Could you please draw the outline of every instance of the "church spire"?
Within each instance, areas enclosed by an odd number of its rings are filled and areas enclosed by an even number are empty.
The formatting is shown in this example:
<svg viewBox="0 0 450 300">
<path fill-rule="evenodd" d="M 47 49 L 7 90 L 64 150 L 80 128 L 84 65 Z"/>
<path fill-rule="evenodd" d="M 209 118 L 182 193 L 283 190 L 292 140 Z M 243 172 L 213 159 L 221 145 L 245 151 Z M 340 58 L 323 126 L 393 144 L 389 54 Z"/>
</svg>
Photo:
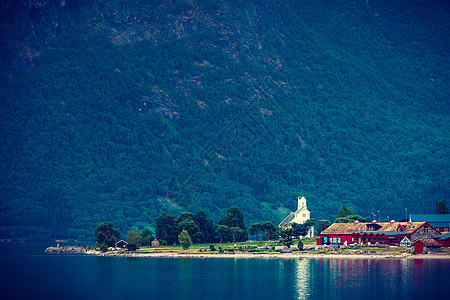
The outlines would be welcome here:
<svg viewBox="0 0 450 300">
<path fill-rule="evenodd" d="M 298 200 L 298 206 L 297 210 L 299 210 L 304 207 L 307 208 L 306 205 L 306 198 L 303 196 L 300 197 L 299 195 Z"/>
</svg>

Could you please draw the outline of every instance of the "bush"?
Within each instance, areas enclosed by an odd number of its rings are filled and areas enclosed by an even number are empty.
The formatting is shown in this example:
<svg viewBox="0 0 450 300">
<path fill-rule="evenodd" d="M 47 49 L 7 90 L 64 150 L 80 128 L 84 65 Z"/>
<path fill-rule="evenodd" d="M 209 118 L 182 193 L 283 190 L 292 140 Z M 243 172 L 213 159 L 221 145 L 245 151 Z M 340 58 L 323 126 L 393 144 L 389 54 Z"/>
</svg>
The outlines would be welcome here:
<svg viewBox="0 0 450 300">
<path fill-rule="evenodd" d="M 189 235 L 187 231 L 183 229 L 181 233 L 178 235 L 178 239 L 180 244 L 184 250 L 190 249 L 189 248 L 192 244 L 192 242 Z"/>
<path fill-rule="evenodd" d="M 107 245 L 103 244 L 100 246 L 100 251 L 103 252 L 107 252 L 108 250 L 108 249 Z"/>
<path fill-rule="evenodd" d="M 128 243 L 127 246 L 127 250 L 130 251 L 136 251 L 138 248 L 136 244 L 132 243 Z"/>
<path fill-rule="evenodd" d="M 303 250 L 304 246 L 302 241 L 300 240 L 298 244 L 298 250 L 301 251 Z"/>
<path fill-rule="evenodd" d="M 209 247 L 211 251 L 216 251 L 216 250 L 214 245 L 210 245 L 210 247 Z"/>
</svg>

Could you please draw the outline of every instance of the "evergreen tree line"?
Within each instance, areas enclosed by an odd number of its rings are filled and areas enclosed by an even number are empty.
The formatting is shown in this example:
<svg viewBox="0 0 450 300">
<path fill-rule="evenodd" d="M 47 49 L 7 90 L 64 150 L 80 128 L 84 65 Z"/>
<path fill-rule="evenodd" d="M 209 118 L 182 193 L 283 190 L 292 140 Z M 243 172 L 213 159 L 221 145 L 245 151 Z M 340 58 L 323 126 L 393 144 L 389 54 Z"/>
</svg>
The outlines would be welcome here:
<svg viewBox="0 0 450 300">
<path fill-rule="evenodd" d="M 178 244 L 178 236 L 184 229 L 188 233 L 193 243 L 235 242 L 239 242 L 248 240 L 248 235 L 244 220 L 244 216 L 238 207 L 232 207 L 227 210 L 225 215 L 221 218 L 216 226 L 213 225 L 213 220 L 207 217 L 206 213 L 200 210 L 196 215 L 186 211 L 176 218 L 164 212 L 156 220 L 155 234 L 160 243 L 164 245 L 169 245 Z"/>
</svg>

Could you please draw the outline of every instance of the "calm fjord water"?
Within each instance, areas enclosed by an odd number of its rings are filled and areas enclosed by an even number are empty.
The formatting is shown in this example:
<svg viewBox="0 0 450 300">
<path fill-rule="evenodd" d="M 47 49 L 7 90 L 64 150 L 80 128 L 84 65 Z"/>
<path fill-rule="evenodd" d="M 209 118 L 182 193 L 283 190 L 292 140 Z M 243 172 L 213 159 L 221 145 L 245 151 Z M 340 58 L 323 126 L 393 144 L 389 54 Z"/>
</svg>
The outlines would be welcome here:
<svg viewBox="0 0 450 300">
<path fill-rule="evenodd" d="M 443 260 L 433 259 L 394 259 L 390 260 L 374 259 L 269 259 L 184 258 L 131 258 L 44 254 L 44 246 L 16 245 L 0 245 L 2 274 L 0 283 L 3 299 L 186 299 L 424 299 L 435 299 L 450 295 L 450 259 Z"/>
</svg>

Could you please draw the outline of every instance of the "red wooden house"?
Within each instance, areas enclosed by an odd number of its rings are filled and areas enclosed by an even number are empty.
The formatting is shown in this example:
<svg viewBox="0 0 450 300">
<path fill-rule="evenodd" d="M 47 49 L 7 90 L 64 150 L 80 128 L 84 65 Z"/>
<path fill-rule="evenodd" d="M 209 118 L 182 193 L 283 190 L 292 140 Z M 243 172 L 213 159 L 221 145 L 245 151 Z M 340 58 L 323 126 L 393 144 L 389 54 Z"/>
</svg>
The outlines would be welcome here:
<svg viewBox="0 0 450 300">
<path fill-rule="evenodd" d="M 402 240 L 406 237 L 411 240 L 411 234 L 405 231 L 399 231 L 401 232 L 393 231 L 367 231 L 365 232 L 359 232 L 352 235 L 354 241 L 359 244 L 374 244 L 379 243 L 377 244 L 394 245 L 399 245 Z"/>
<path fill-rule="evenodd" d="M 433 239 L 421 239 L 423 240 L 418 240 L 412 244 L 412 248 L 413 246 L 415 254 L 420 254 L 426 252 L 439 252 L 441 248 L 441 244 L 436 241 Z"/>
<path fill-rule="evenodd" d="M 361 244 L 377 244 L 394 245 L 398 246 L 405 237 L 409 240 L 413 242 L 420 239 L 431 238 L 440 234 L 437 230 L 426 222 L 383 222 L 379 223 L 375 222 L 369 223 L 361 223 L 357 222 L 351 223 L 335 223 L 320 233 L 320 238 L 317 239 L 317 244 L 324 244 L 328 245 L 333 244 L 352 244 L 356 243 Z"/>
<path fill-rule="evenodd" d="M 360 226 L 356 225 L 360 223 L 354 222 L 356 223 L 334 223 L 326 229 L 320 233 L 320 237 L 317 240 L 317 244 L 321 245 L 340 244 L 344 244 L 345 242 L 348 244 L 353 244 L 355 240 L 352 240 L 352 235 L 360 230 Z"/>
<path fill-rule="evenodd" d="M 450 232 L 444 234 L 434 237 L 434 238 L 437 242 L 441 244 L 442 247 L 450 247 Z"/>
</svg>

